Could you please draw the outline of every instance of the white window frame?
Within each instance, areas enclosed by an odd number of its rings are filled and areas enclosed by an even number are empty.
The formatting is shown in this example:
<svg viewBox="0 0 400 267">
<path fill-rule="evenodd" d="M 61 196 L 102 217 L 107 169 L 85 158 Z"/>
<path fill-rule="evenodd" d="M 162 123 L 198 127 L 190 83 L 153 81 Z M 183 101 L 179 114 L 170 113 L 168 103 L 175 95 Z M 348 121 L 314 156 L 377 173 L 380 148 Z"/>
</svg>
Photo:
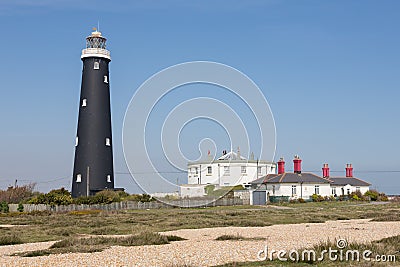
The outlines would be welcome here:
<svg viewBox="0 0 400 267">
<path fill-rule="evenodd" d="M 241 174 L 247 174 L 247 167 L 245 166 L 241 166 Z"/>
<path fill-rule="evenodd" d="M 292 196 L 297 195 L 297 186 L 296 185 L 292 185 Z"/>
<path fill-rule="evenodd" d="M 212 174 L 212 166 L 208 166 L 207 169 L 207 174 Z"/>
<path fill-rule="evenodd" d="M 320 189 L 319 185 L 315 185 L 314 189 L 314 193 L 318 195 L 320 194 L 320 190 L 318 189 Z"/>
<path fill-rule="evenodd" d="M 81 183 L 82 181 L 82 175 L 81 174 L 77 174 L 76 177 L 76 181 L 77 183 Z"/>
<path fill-rule="evenodd" d="M 228 166 L 224 166 L 224 175 L 230 175 L 230 167 Z"/>
</svg>

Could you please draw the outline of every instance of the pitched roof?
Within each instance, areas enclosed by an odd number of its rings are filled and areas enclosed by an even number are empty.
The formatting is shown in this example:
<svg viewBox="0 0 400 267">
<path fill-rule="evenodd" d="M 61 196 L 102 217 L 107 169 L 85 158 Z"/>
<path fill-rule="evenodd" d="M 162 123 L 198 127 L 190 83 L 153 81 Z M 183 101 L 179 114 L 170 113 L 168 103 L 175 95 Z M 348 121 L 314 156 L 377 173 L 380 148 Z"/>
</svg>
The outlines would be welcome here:
<svg viewBox="0 0 400 267">
<path fill-rule="evenodd" d="M 346 185 L 348 184 L 354 186 L 367 186 L 371 185 L 371 184 L 360 179 L 355 177 L 329 177 L 328 179 L 332 181 L 332 185 Z"/>
<path fill-rule="evenodd" d="M 252 182 L 252 184 L 269 183 L 331 183 L 331 181 L 327 179 L 311 173 L 284 173 L 279 175 L 275 174 L 271 174 L 263 177 Z"/>
</svg>

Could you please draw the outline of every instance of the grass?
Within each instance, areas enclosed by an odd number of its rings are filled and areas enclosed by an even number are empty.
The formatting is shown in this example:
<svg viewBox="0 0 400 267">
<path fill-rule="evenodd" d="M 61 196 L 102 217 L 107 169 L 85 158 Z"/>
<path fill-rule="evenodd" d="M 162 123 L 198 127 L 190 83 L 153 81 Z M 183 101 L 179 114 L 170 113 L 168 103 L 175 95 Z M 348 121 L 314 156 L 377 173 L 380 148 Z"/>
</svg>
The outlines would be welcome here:
<svg viewBox="0 0 400 267">
<path fill-rule="evenodd" d="M 24 243 L 22 241 L 16 234 L 12 233 L 13 234 L 9 234 L 1 235 L 0 238 L 0 246 L 7 245 L 11 245 Z"/>
<path fill-rule="evenodd" d="M 399 236 L 395 236 L 368 243 L 350 243 L 347 247 L 343 249 L 343 255 L 346 255 L 347 250 L 358 250 L 360 253 L 360 261 L 330 261 L 326 253 L 323 261 L 308 261 L 308 258 L 304 261 L 300 260 L 299 262 L 284 261 L 280 261 L 276 259 L 272 261 L 269 260 L 253 262 L 234 262 L 222 265 L 214 266 L 217 267 L 237 267 L 250 266 L 248 267 L 257 266 L 325 266 L 329 267 L 342 266 L 394 266 L 400 259 L 399 248 L 400 250 L 400 234 Z M 387 262 L 383 263 L 374 261 L 366 261 L 362 259 L 362 251 L 369 250 L 373 253 L 369 258 L 374 259 L 376 255 L 395 255 L 395 262 Z M 313 249 L 316 253 L 316 259 L 320 256 L 323 250 L 329 250 L 329 248 L 338 249 L 336 245 L 336 241 L 327 241 L 305 249 L 309 250 Z M 300 256 L 304 249 L 299 250 Z"/>
<path fill-rule="evenodd" d="M 244 237 L 238 234 L 234 235 L 222 235 L 216 238 L 215 240 L 219 241 L 234 240 L 238 241 L 245 240 L 265 240 L 265 238 L 261 237 L 254 237 L 252 238 Z"/>
<path fill-rule="evenodd" d="M 84 234 L 89 235 L 133 235 L 144 232 L 157 232 L 181 229 L 188 229 L 235 226 L 267 226 L 277 224 L 302 223 L 320 223 L 328 220 L 371 219 L 382 221 L 389 221 L 398 220 L 400 211 L 400 203 L 394 203 L 383 205 L 359 205 L 352 202 L 323 202 L 319 203 L 289 204 L 280 204 L 290 209 L 278 209 L 268 206 L 238 206 L 182 209 L 178 208 L 146 210 L 133 210 L 113 212 L 101 211 L 81 211 L 65 213 L 37 212 L 30 213 L 0 214 L 0 224 L 27 225 L 22 227 L 0 228 L 0 236 L 15 236 L 19 238 L 21 243 L 59 240 Z"/>
<path fill-rule="evenodd" d="M 112 246 L 131 246 L 154 245 L 168 244 L 173 241 L 177 241 L 186 240 L 178 236 L 162 235 L 155 233 L 146 232 L 135 235 L 131 235 L 123 237 L 106 237 L 102 236 L 96 237 L 72 237 L 56 242 L 48 249 L 14 254 L 14 256 L 33 257 L 53 254 L 68 253 L 78 252 L 83 253 L 88 253 L 101 251 Z"/>
</svg>

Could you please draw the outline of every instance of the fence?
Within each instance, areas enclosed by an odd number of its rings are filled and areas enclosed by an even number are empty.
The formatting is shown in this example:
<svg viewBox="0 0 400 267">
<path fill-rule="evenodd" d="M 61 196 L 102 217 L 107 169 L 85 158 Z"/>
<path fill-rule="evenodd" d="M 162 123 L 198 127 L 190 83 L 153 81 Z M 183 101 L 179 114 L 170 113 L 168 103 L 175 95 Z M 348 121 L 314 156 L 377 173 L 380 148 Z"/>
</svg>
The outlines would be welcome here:
<svg viewBox="0 0 400 267">
<path fill-rule="evenodd" d="M 170 208 L 179 207 L 201 207 L 224 206 L 242 205 L 246 204 L 242 199 L 236 198 L 222 198 L 212 202 L 201 200 L 197 200 L 187 199 L 168 201 L 169 204 L 155 201 L 153 202 L 140 202 L 128 201 L 116 202 L 108 204 L 99 204 L 87 205 L 83 204 L 79 205 L 75 204 L 67 205 L 53 206 L 42 204 L 23 204 L 24 208 L 24 212 L 41 211 L 64 212 L 84 210 L 102 210 L 106 211 L 127 210 L 154 209 Z M 10 212 L 17 212 L 18 204 L 9 204 Z"/>
</svg>

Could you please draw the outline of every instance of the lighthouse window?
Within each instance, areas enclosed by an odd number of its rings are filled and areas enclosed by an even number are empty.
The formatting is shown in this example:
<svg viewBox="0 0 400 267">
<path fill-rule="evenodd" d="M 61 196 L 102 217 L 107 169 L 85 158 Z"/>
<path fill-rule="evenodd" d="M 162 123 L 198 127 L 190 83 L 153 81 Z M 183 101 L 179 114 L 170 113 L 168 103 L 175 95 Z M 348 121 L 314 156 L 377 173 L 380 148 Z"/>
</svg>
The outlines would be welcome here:
<svg viewBox="0 0 400 267">
<path fill-rule="evenodd" d="M 77 174 L 76 178 L 76 182 L 79 183 L 81 182 L 81 174 Z"/>
<path fill-rule="evenodd" d="M 83 99 L 82 102 L 82 107 L 86 107 L 87 105 L 87 99 Z"/>
<path fill-rule="evenodd" d="M 94 69 L 99 69 L 99 62 L 94 62 Z"/>
<path fill-rule="evenodd" d="M 105 140 L 106 146 L 110 146 L 110 138 L 106 138 Z"/>
<path fill-rule="evenodd" d="M 76 137 L 75 147 L 76 146 L 78 146 L 78 137 Z"/>
<path fill-rule="evenodd" d="M 107 182 L 110 183 L 111 183 L 111 175 L 107 175 Z"/>
<path fill-rule="evenodd" d="M 104 76 L 104 83 L 108 83 L 108 77 L 106 76 Z"/>
</svg>

